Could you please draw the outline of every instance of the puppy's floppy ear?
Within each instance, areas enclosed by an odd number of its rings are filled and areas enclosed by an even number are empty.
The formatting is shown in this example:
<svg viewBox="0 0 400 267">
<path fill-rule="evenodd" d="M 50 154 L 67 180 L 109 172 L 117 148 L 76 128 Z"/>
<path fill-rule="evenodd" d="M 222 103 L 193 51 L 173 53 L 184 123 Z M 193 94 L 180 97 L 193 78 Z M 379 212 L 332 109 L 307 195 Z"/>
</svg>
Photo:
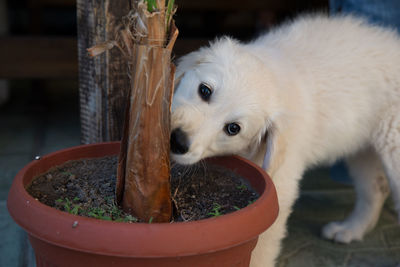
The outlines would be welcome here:
<svg viewBox="0 0 400 267">
<path fill-rule="evenodd" d="M 266 171 L 267 171 L 270 165 L 272 152 L 273 150 L 273 135 L 272 131 L 270 132 L 266 131 L 266 132 L 263 138 L 264 140 L 262 143 L 266 145 L 266 148 L 263 160 L 262 168 Z"/>
<path fill-rule="evenodd" d="M 266 147 L 263 160 L 262 169 L 267 170 L 270 165 L 271 157 L 273 150 L 273 145 L 274 129 L 272 124 L 268 119 L 261 133 L 258 141 L 261 146 L 266 146 Z"/>
<path fill-rule="evenodd" d="M 272 176 L 282 163 L 285 157 L 286 147 L 286 143 L 283 135 L 279 134 L 279 130 L 272 124 L 269 124 L 269 127 L 267 128 L 263 137 L 264 139 L 262 144 L 266 145 L 266 148 L 264 156 L 262 168 L 266 171 Z"/>
<path fill-rule="evenodd" d="M 268 119 L 263 130 L 263 134 L 260 140 L 260 145 L 266 146 L 263 161 L 262 168 L 266 171 L 272 176 L 282 163 L 285 157 L 286 148 L 286 144 L 284 136 L 280 133 L 278 127 L 273 123 Z"/>
</svg>

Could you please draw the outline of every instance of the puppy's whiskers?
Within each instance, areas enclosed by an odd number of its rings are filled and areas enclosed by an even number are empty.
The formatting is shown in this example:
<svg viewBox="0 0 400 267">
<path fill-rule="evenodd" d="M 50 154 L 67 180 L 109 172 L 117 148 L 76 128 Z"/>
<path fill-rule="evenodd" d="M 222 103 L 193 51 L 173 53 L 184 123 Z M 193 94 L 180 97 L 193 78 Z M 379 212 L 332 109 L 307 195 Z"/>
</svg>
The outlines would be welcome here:
<svg viewBox="0 0 400 267">
<path fill-rule="evenodd" d="M 200 168 L 201 166 L 203 171 L 203 175 L 204 177 L 207 173 L 208 172 L 207 167 L 208 166 L 205 161 L 206 160 L 201 159 L 203 160 L 200 160 L 198 164 L 199 164 Z"/>
</svg>

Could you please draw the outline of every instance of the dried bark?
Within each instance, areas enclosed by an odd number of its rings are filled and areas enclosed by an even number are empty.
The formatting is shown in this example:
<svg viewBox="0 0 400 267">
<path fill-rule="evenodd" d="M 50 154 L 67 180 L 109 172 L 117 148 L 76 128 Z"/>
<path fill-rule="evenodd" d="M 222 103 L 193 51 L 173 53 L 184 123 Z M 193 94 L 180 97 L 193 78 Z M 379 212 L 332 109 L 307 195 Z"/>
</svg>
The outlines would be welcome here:
<svg viewBox="0 0 400 267">
<path fill-rule="evenodd" d="M 135 47 L 137 59 L 132 69 L 133 85 L 127 110 L 126 125 L 122 142 L 118 168 L 117 191 L 117 199 L 122 202 L 123 209 L 145 221 L 164 222 L 169 221 L 172 213 L 172 209 L 170 197 L 170 185 L 169 180 L 170 176 L 169 147 L 170 125 L 170 100 L 172 95 L 174 68 L 170 68 L 170 52 L 163 48 L 139 45 Z"/>
<path fill-rule="evenodd" d="M 179 32 L 170 18 L 166 24 L 166 9 L 164 0 L 157 0 L 157 6 L 162 8 L 151 13 L 147 11 L 147 5 L 142 2 L 135 3 L 135 7 L 124 19 L 124 24 L 118 34 L 116 39 L 102 43 L 88 49 L 89 53 L 93 56 L 99 55 L 115 46 L 119 48 L 127 62 L 129 69 L 130 85 L 128 102 L 126 106 L 125 119 L 118 165 L 116 191 L 117 202 L 121 204 L 124 210 L 144 221 L 161 222 L 168 222 L 172 214 L 172 209 L 170 193 L 170 163 L 169 159 L 170 117 L 170 110 L 172 99 L 175 67 L 171 62 L 171 52 Z"/>
<path fill-rule="evenodd" d="M 170 117 L 170 108 L 172 99 L 173 87 L 174 67 L 171 63 L 171 50 L 177 36 L 177 31 L 175 27 L 171 28 L 172 35 L 166 44 L 165 19 L 165 11 L 149 13 L 144 5 L 139 4 L 136 12 L 130 14 L 128 26 L 121 33 L 124 48 L 130 60 L 131 89 L 126 114 L 118 166 L 116 197 L 126 212 L 130 213 L 145 221 L 162 222 L 168 222 L 172 214 L 172 208 L 170 194 L 170 163 L 169 159 Z"/>
</svg>

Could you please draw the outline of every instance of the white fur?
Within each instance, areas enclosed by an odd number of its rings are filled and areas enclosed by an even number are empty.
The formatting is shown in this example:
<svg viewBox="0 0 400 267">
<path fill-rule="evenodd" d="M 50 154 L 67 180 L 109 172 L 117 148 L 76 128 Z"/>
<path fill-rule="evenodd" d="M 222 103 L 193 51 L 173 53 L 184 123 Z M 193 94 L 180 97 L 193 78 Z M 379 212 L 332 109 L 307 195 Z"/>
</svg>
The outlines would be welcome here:
<svg viewBox="0 0 400 267">
<path fill-rule="evenodd" d="M 245 45 L 225 37 L 198 51 L 191 53 L 180 60 L 177 71 L 177 89 L 174 96 L 172 111 L 172 128 L 180 127 L 188 136 L 190 144 L 189 151 L 181 155 L 173 155 L 173 159 L 179 163 L 190 164 L 210 156 L 226 154 L 239 154 L 252 160 L 265 168 L 274 181 L 278 193 L 280 213 L 275 224 L 261 236 L 252 258 L 251 266 L 272 266 L 279 253 L 281 240 L 286 235 L 286 222 L 298 194 L 298 183 L 306 169 L 317 164 L 332 163 L 340 158 L 347 158 L 358 196 L 354 211 L 345 221 L 328 224 L 322 231 L 325 238 L 345 243 L 363 238 L 364 234 L 376 224 L 383 203 L 389 192 L 387 179 L 391 188 L 396 210 L 400 213 L 400 37 L 393 31 L 370 25 L 362 20 L 350 16 L 330 17 L 318 15 L 301 17 Z M 209 103 L 202 100 L 197 93 L 200 82 L 205 82 L 214 89 Z M 237 136 L 228 136 L 222 129 L 227 122 L 237 122 L 242 128 Z"/>
</svg>

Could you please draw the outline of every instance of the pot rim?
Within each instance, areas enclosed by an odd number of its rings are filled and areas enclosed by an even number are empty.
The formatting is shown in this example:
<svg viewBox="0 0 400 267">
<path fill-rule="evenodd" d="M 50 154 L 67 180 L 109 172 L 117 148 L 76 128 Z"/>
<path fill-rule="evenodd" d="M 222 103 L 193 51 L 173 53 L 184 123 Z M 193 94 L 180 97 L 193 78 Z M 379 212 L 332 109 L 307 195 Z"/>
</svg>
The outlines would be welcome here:
<svg viewBox="0 0 400 267">
<path fill-rule="evenodd" d="M 18 172 L 14 180 L 8 196 L 7 206 L 10 214 L 16 222 L 32 236 L 58 246 L 97 254 L 130 257 L 157 257 L 186 256 L 207 253 L 236 246 L 256 238 L 274 222 L 278 214 L 277 198 L 275 188 L 267 173 L 253 163 L 239 156 L 220 157 L 210 160 L 222 163 L 227 160 L 234 161 L 236 167 L 231 170 L 238 172 L 239 166 L 247 165 L 252 173 L 259 176 L 258 184 L 263 179 L 263 191 L 255 202 L 245 208 L 223 216 L 188 222 L 162 223 L 128 223 L 108 221 L 74 215 L 56 209 L 43 204 L 29 195 L 25 188 L 28 178 L 30 182 L 33 177 L 48 170 L 38 168 L 39 164 L 55 166 L 63 163 L 59 163 L 61 158 L 79 153 L 87 156 L 73 157 L 67 160 L 73 160 L 82 158 L 99 157 L 117 154 L 119 150 L 119 141 L 86 145 L 82 145 L 57 151 L 31 162 Z"/>
</svg>

